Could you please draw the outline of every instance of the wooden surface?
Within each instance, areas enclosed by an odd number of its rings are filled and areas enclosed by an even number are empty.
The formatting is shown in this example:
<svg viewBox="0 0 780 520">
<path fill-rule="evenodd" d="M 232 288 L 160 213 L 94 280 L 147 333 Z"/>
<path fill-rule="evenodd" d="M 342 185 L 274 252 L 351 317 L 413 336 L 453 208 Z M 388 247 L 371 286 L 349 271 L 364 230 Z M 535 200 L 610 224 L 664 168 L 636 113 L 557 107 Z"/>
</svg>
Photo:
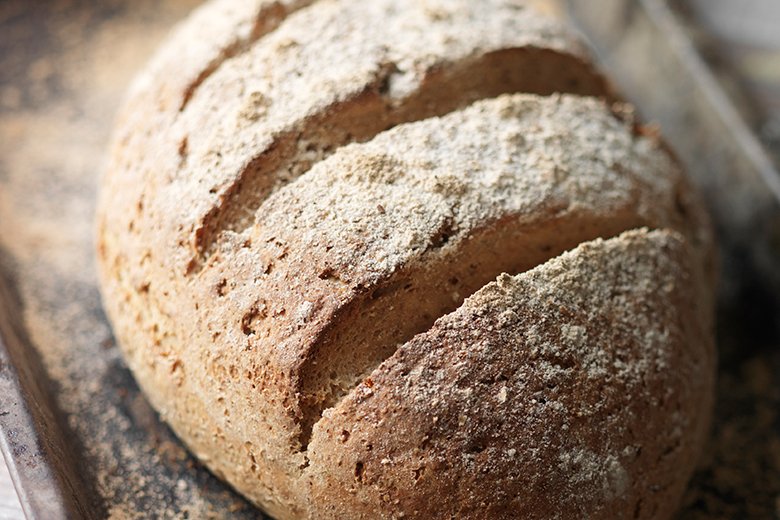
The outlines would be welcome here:
<svg viewBox="0 0 780 520">
<path fill-rule="evenodd" d="M 0 520 L 16 520 L 24 518 L 21 507 L 9 475 L 4 459 L 0 455 Z"/>
</svg>

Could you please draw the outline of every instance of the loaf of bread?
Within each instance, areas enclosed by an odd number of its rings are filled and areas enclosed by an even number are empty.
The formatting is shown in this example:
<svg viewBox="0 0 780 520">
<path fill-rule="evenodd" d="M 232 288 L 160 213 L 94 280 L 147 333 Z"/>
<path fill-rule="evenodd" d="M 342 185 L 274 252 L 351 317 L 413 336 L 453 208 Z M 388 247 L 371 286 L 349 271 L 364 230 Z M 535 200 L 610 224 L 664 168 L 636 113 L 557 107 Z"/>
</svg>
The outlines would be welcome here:
<svg viewBox="0 0 780 520">
<path fill-rule="evenodd" d="M 133 85 L 118 122 L 98 209 L 98 254 L 104 303 L 127 362 L 153 406 L 201 461 L 255 504 L 278 519 L 473 518 L 669 518 L 676 508 L 706 436 L 713 395 L 713 244 L 707 217 L 676 163 L 655 135 L 635 124 L 630 108 L 618 102 L 575 39 L 556 23 L 514 0 L 213 0 L 182 23 Z"/>
</svg>

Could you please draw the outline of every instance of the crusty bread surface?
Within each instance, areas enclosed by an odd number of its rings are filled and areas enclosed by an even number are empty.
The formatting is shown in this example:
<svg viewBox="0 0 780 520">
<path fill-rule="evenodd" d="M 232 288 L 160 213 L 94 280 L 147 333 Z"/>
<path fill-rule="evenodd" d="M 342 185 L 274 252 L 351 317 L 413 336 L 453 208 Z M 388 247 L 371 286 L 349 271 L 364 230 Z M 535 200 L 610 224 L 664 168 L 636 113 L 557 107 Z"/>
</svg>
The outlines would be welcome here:
<svg viewBox="0 0 780 520">
<path fill-rule="evenodd" d="M 98 253 L 104 303 L 128 364 L 153 405 L 200 460 L 250 500 L 277 518 L 669 518 L 675 510 L 705 438 L 712 401 L 714 358 L 712 331 L 712 237 L 704 210 L 676 163 L 653 133 L 642 132 L 565 29 L 512 0 L 319 0 L 212 0 L 181 24 L 133 85 L 119 118 L 98 208 Z"/>
</svg>

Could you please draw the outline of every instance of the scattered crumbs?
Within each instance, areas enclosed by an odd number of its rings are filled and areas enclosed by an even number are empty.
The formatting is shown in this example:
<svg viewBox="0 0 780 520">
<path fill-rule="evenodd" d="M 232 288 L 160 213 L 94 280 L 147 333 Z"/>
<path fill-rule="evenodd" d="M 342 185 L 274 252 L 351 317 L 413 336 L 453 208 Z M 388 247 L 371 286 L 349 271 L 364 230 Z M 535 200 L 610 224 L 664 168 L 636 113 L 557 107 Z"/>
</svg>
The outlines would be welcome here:
<svg viewBox="0 0 780 520">
<path fill-rule="evenodd" d="M 497 398 L 500 403 L 505 403 L 507 400 L 507 388 L 506 386 L 502 386 L 497 395 Z"/>
</svg>

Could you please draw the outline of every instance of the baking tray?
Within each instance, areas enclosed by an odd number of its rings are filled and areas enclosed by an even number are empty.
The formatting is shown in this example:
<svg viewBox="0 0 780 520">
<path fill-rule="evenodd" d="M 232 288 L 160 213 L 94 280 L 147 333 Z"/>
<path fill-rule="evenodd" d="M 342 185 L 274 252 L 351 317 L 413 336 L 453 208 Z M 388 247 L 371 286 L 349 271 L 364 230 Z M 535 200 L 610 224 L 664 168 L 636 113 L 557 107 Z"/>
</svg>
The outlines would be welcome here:
<svg viewBox="0 0 780 520">
<path fill-rule="evenodd" d="M 27 518 L 257 518 L 259 513 L 196 462 L 147 404 L 122 361 L 102 311 L 96 285 L 92 239 L 95 192 L 112 119 L 129 80 L 174 23 L 199 3 L 195 0 L 5 0 L 0 2 L 0 430 L 0 441 Z M 658 120 L 674 147 L 708 197 L 722 238 L 724 283 L 719 313 L 721 365 L 713 441 L 689 489 L 681 518 L 771 518 L 777 515 L 780 492 L 780 424 L 778 310 L 778 201 L 772 187 L 773 167 L 684 36 L 663 3 L 607 0 L 600 2 L 571 2 L 567 7 L 621 87 L 650 120 Z M 652 84 L 670 81 L 678 96 L 654 102 Z M 652 83 L 646 80 L 649 68 L 656 68 Z"/>
</svg>

